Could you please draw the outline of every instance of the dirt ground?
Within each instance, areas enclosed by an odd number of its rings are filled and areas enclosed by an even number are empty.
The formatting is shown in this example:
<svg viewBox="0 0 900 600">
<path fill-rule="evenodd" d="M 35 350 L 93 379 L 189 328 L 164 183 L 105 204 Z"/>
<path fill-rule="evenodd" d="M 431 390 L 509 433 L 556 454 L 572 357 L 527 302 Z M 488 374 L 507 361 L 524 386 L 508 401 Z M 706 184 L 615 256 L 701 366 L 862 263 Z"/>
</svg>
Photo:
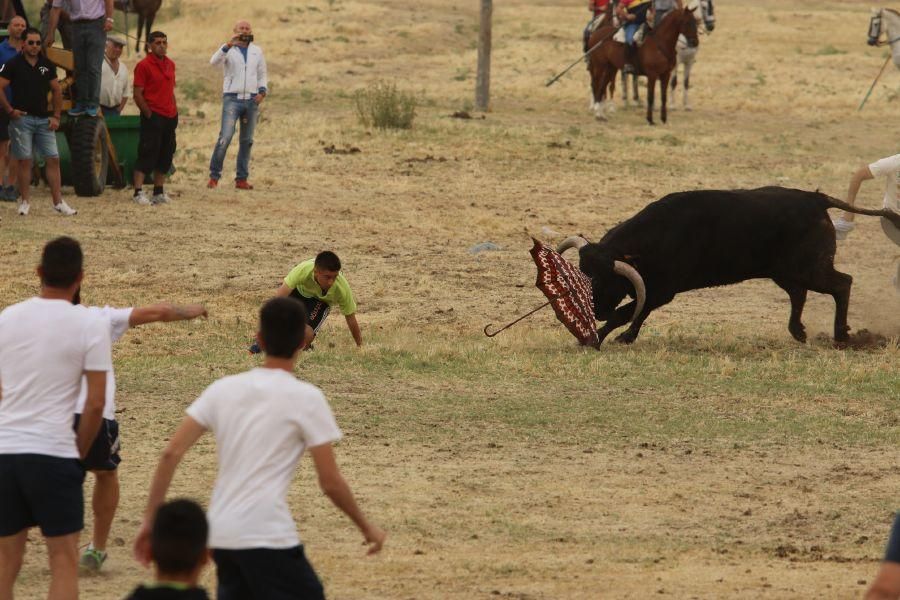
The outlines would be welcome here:
<svg viewBox="0 0 900 600">
<path fill-rule="evenodd" d="M 702 39 L 691 90 L 694 111 L 673 110 L 667 125 L 647 126 L 642 110 L 622 108 L 605 124 L 588 113 L 587 75 L 580 66 L 549 89 L 543 83 L 578 56 L 587 12 L 582 2 L 496 1 L 490 113 L 473 112 L 478 3 L 322 0 L 221 3 L 204 0 L 166 0 L 157 27 L 167 32 L 178 69 L 179 147 L 168 207 L 136 207 L 126 191 L 108 190 L 97 199 L 66 197 L 80 212 L 69 220 L 52 214 L 46 189 L 36 190 L 28 219 L 0 204 L 0 303 L 8 304 L 33 294 L 40 245 L 57 234 L 80 238 L 87 254 L 86 302 L 124 306 L 166 299 L 207 303 L 208 322 L 150 326 L 129 333 L 115 349 L 123 439 L 122 498 L 105 571 L 82 579 L 82 597 L 113 599 L 152 575 L 132 561 L 130 548 L 158 454 L 192 399 L 215 378 L 257 364 L 246 352 L 259 304 L 293 265 L 327 247 L 339 253 L 358 299 L 366 346 L 358 352 L 337 314 L 297 372 L 324 389 L 347 436 L 338 447 L 339 460 L 364 509 L 390 532 L 384 554 L 366 559 L 359 534 L 318 492 L 309 462 L 303 460 L 290 500 L 309 554 L 332 598 L 760 598 L 858 598 L 875 574 L 897 501 L 900 388 L 900 296 L 892 287 L 900 249 L 885 238 L 876 219 L 858 216 L 858 228 L 838 247 L 837 268 L 854 276 L 849 324 L 868 341 L 860 351 L 837 351 L 830 346 L 833 299 L 811 293 L 804 318 L 811 342 L 801 347 L 787 333 L 788 298 L 765 280 L 685 294 L 651 316 L 634 346 L 581 352 L 549 312 L 488 341 L 480 331 L 540 304 L 526 232 L 554 242 L 574 232 L 595 238 L 657 197 L 686 189 L 785 185 L 843 196 L 854 168 L 895 152 L 900 73 L 889 66 L 862 113 L 856 108 L 887 54 L 866 44 L 868 2 L 716 0 L 717 29 Z M 206 61 L 239 17 L 250 18 L 269 63 L 271 93 L 256 134 L 249 194 L 230 189 L 238 140 L 232 144 L 220 189 L 206 190 L 208 159 L 218 131 L 220 76 Z M 421 99 L 412 131 L 368 131 L 357 123 L 352 93 L 379 80 L 394 82 Z M 214 443 L 205 438 L 183 463 L 171 492 L 207 501 L 215 475 Z M 33 532 L 16 597 L 42 597 L 49 579 L 39 535 Z M 859 203 L 880 206 L 882 182 L 865 184 Z M 500 250 L 471 254 L 470 247 L 492 241 Z M 451 118 L 464 109 L 475 119 Z"/>
</svg>

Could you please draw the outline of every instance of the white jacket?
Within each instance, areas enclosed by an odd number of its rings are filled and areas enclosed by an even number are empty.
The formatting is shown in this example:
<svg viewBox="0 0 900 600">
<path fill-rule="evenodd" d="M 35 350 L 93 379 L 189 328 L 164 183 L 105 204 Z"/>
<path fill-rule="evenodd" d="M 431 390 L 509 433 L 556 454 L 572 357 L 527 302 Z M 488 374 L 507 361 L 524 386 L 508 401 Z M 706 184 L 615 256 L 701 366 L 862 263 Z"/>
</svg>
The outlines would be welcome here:
<svg viewBox="0 0 900 600">
<path fill-rule="evenodd" d="M 247 48 L 247 56 L 245 60 L 240 48 L 236 46 L 229 48 L 223 44 L 213 55 L 210 61 L 210 65 L 217 66 L 222 65 L 224 73 L 223 94 L 237 94 L 238 99 L 247 99 L 261 92 L 267 92 L 267 68 L 263 53 L 260 47 L 251 42 Z"/>
</svg>

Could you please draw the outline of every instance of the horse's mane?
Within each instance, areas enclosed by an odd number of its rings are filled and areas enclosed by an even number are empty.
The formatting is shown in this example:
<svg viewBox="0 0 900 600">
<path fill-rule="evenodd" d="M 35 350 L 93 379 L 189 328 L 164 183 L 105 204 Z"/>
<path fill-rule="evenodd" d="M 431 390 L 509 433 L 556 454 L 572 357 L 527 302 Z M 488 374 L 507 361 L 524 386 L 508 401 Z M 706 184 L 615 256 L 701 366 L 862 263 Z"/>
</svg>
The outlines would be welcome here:
<svg viewBox="0 0 900 600">
<path fill-rule="evenodd" d="M 887 11 L 891 13 L 892 13 L 899 18 L 900 18 L 900 12 L 894 9 L 885 7 L 883 10 Z"/>
</svg>

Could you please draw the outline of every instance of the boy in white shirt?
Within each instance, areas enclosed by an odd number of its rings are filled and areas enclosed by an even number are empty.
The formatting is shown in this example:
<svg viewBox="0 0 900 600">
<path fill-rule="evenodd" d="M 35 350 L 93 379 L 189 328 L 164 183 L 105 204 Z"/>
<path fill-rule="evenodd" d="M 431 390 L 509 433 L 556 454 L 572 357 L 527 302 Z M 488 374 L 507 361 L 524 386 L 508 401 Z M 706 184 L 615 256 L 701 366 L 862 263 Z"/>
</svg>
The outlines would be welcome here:
<svg viewBox="0 0 900 600">
<path fill-rule="evenodd" d="M 324 599 L 323 587 L 306 559 L 286 499 L 293 472 L 306 447 L 310 449 L 321 489 L 360 529 L 372 555 L 380 550 L 387 534 L 364 517 L 337 466 L 331 444 L 342 437 L 323 393 L 311 384 L 297 380 L 292 372 L 304 342 L 307 318 L 303 304 L 292 298 L 273 298 L 260 311 L 259 341 L 266 356 L 262 367 L 221 379 L 211 384 L 187 410 L 187 415 L 171 438 L 154 474 L 143 524 L 134 545 L 136 559 L 149 565 L 148 541 L 156 508 L 163 502 L 174 472 L 184 454 L 208 429 L 215 435 L 219 469 L 208 512 L 210 527 L 210 545 L 217 568 L 218 600 L 243 600 L 255 598 Z"/>
<path fill-rule="evenodd" d="M 858 193 L 863 181 L 870 180 L 876 177 L 884 177 L 886 181 L 884 196 L 884 208 L 900 214 L 900 197 L 898 197 L 898 183 L 900 183 L 900 153 L 879 160 L 871 164 L 862 166 L 852 175 L 847 196 L 847 203 L 854 205 Z M 838 241 L 846 239 L 847 235 L 855 228 L 854 214 L 846 211 L 841 216 L 833 221 Z M 887 219 L 882 217 L 881 221 L 882 227 L 887 237 L 900 247 L 900 229 Z M 894 285 L 900 292 L 900 265 L 898 265 L 898 272 L 894 279 Z"/>
<path fill-rule="evenodd" d="M 120 448 L 119 427 L 115 417 L 115 395 L 116 389 L 114 371 L 110 369 L 106 389 L 106 397 L 100 431 L 82 462 L 82 466 L 94 474 L 96 479 L 92 501 L 93 519 L 93 533 L 91 541 L 81 557 L 79 565 L 86 570 L 99 571 L 107 557 L 106 545 L 119 500 L 119 485 L 117 469 L 121 459 L 119 452 Z M 92 307 L 82 307 L 87 311 L 97 315 L 108 323 L 111 343 L 117 342 L 129 328 L 149 323 L 188 320 L 207 315 L 206 309 L 200 304 L 180 306 L 167 303 L 134 308 Z M 82 387 L 75 414 L 75 427 L 78 427 L 86 398 L 86 389 Z M 80 304 L 80 294 L 75 297 L 74 304 Z"/>
<path fill-rule="evenodd" d="M 71 304 L 83 277 L 83 254 L 77 241 L 63 236 L 46 244 L 38 271 L 42 283 L 40 295 L 7 308 L 0 313 L 0 598 L 12 598 L 14 584 L 21 567 L 29 528 L 38 525 L 46 541 L 51 575 L 49 598 L 64 600 L 77 599 L 78 538 L 83 525 L 83 471 L 78 459 L 86 455 L 101 423 L 107 374 L 112 367 L 108 325 L 98 317 Z M 84 375 L 88 394 L 79 428 L 73 432 L 72 419 Z"/>
</svg>

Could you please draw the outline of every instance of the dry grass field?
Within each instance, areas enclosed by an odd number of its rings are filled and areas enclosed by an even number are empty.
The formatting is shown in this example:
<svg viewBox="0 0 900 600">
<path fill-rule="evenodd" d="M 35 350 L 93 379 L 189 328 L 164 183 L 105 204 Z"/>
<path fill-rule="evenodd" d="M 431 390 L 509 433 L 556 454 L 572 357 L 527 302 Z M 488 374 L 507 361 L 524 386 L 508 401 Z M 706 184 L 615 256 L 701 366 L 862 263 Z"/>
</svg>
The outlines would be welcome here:
<svg viewBox="0 0 900 600">
<path fill-rule="evenodd" d="M 52 214 L 46 189 L 37 190 L 30 217 L 18 218 L 12 204 L 0 205 L 0 303 L 7 305 L 35 292 L 34 268 L 43 242 L 61 233 L 76 236 L 87 250 L 86 302 L 122 306 L 165 300 L 207 303 L 209 321 L 132 330 L 115 348 L 123 439 L 122 500 L 105 571 L 82 580 L 82 597 L 113 600 L 150 575 L 133 562 L 130 549 L 158 454 L 190 402 L 214 379 L 258 364 L 246 351 L 259 305 L 293 264 L 329 247 L 339 254 L 358 297 L 365 347 L 357 351 L 340 317 L 333 316 L 297 373 L 324 389 L 346 434 L 337 455 L 364 508 L 391 535 L 381 556 L 366 558 L 357 531 L 318 493 L 309 461 L 302 464 L 290 500 L 311 560 L 336 599 L 839 598 L 859 597 L 876 571 L 900 489 L 900 348 L 900 297 L 891 286 L 900 250 L 885 238 L 876 219 L 864 217 L 837 253 L 838 269 L 854 275 L 849 324 L 890 338 L 882 347 L 849 352 L 830 347 L 833 300 L 812 293 L 805 316 L 811 342 L 800 346 L 787 334 L 788 296 L 768 280 L 685 294 L 651 316 L 633 347 L 609 343 L 599 352 L 582 350 L 548 311 L 490 341 L 480 331 L 540 304 L 525 231 L 556 241 L 542 230 L 596 237 L 654 199 L 677 190 L 781 184 L 842 195 L 856 166 L 897 152 L 900 74 L 890 66 L 863 112 L 855 110 L 886 54 L 865 45 L 869 2 L 802 0 L 793 2 L 717 0 L 717 31 L 703 38 L 693 77 L 693 112 L 672 111 L 668 125 L 647 126 L 641 109 L 620 109 L 609 123 L 597 123 L 588 111 L 587 75 L 580 66 L 550 89 L 543 82 L 578 56 L 586 13 L 582 0 L 496 0 L 491 113 L 467 121 L 449 115 L 472 107 L 478 3 L 396 0 L 278 0 L 223 3 L 206 0 L 166 0 L 159 20 L 179 70 L 179 149 L 167 207 L 138 207 L 124 190 L 93 199 L 68 198 L 80 213 L 70 220 Z M 205 189 L 207 163 L 218 129 L 220 76 L 206 61 L 239 17 L 249 17 L 270 64 L 271 89 L 257 133 L 250 193 Z M 382 79 L 421 97 L 414 129 L 398 132 L 367 131 L 356 122 L 352 93 Z M 207 502 L 215 474 L 214 442 L 207 438 L 186 457 L 171 492 Z M 34 531 L 16 597 L 41 598 L 48 584 L 45 552 Z M 865 185 L 859 203 L 880 206 L 881 181 Z M 488 240 L 501 250 L 472 255 L 468 248 Z M 223 184 L 233 176 L 236 139 L 229 154 Z M 360 148 L 356 154 L 324 153 L 331 146 Z"/>
</svg>

